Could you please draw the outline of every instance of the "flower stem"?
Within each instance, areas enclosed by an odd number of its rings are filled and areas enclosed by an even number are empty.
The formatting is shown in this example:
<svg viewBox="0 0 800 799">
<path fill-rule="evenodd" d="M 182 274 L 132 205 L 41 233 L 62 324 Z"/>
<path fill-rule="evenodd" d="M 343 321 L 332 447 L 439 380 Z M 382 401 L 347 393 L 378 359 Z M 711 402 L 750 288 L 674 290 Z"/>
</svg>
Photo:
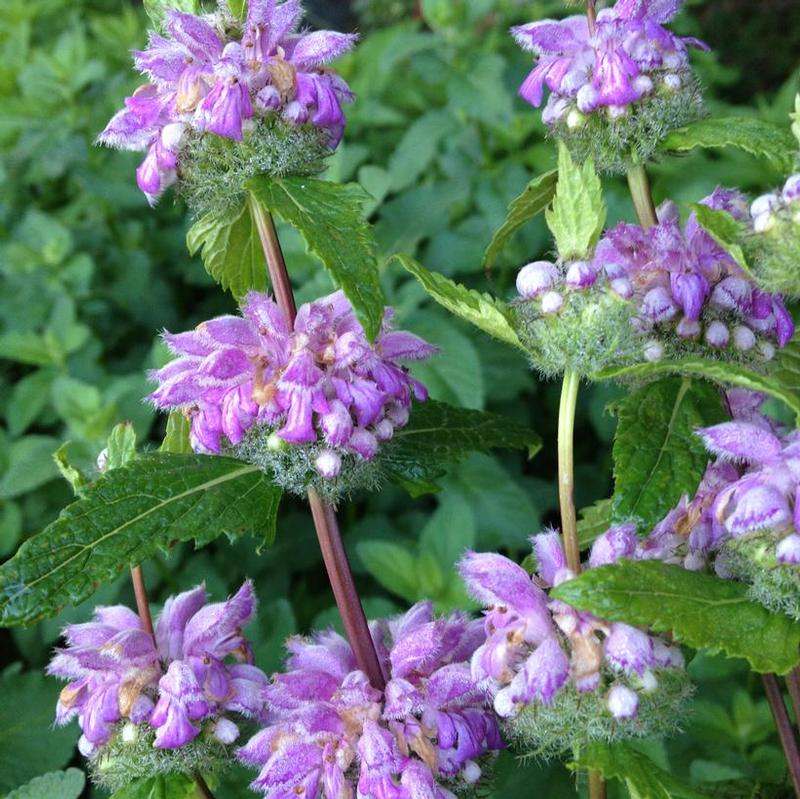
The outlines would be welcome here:
<svg viewBox="0 0 800 799">
<path fill-rule="evenodd" d="M 787 711 L 778 679 L 774 674 L 762 674 L 766 693 L 785 755 L 796 796 L 800 799 L 800 751 Z"/>
<path fill-rule="evenodd" d="M 204 779 L 199 773 L 194 775 L 194 780 L 199 791 L 203 799 L 215 799 L 214 795 L 211 791 Z"/>
<path fill-rule="evenodd" d="M 154 631 L 144 578 L 141 566 L 136 566 L 131 568 L 131 577 L 136 600 L 138 614 L 142 625 L 145 631 L 152 636 Z"/>
<path fill-rule="evenodd" d="M 606 799 L 607 794 L 605 781 L 601 772 L 596 770 L 589 770 L 589 799 Z"/>
<path fill-rule="evenodd" d="M 577 400 L 580 384 L 580 379 L 577 373 L 567 370 L 564 375 L 559 413 L 558 434 L 558 480 L 563 542 L 569 568 L 576 574 L 580 573 L 581 566 L 577 527 L 577 519 L 574 501 L 574 428 Z"/>
<path fill-rule="evenodd" d="M 644 164 L 635 159 L 629 168 L 627 174 L 628 183 L 634 206 L 641 226 L 646 229 L 659 224 L 651 191 L 649 178 Z"/>
<path fill-rule="evenodd" d="M 794 668 L 785 678 L 795 718 L 795 723 L 800 730 L 800 668 Z"/>
<path fill-rule="evenodd" d="M 592 37 L 595 33 L 596 29 L 596 19 L 597 17 L 595 4 L 595 0 L 587 0 L 587 15 L 589 32 Z"/>
<path fill-rule="evenodd" d="M 356 587 L 334 510 L 329 504 L 323 501 L 313 489 L 308 489 L 308 498 L 323 559 L 339 612 L 352 649 L 360 668 L 367 676 L 373 686 L 381 691 L 385 688 L 385 677 Z M 277 303 L 292 325 L 296 316 L 296 304 L 285 261 L 272 217 L 255 199 L 251 197 L 251 209 L 261 241 Z"/>
</svg>

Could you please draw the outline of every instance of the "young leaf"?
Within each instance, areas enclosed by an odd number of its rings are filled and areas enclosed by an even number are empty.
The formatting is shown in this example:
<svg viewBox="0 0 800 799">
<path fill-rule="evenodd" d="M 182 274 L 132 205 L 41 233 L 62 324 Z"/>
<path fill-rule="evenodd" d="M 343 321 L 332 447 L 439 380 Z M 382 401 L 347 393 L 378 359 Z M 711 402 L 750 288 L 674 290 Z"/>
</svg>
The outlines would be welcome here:
<svg viewBox="0 0 800 799">
<path fill-rule="evenodd" d="M 107 458 L 106 469 L 109 470 L 120 468 L 125 465 L 136 456 L 136 434 L 131 424 L 126 422 L 118 425 L 113 429 L 108 439 L 107 448 Z"/>
<path fill-rule="evenodd" d="M 247 0 L 227 0 L 227 6 L 235 18 L 240 20 L 244 20 L 247 7 Z"/>
<path fill-rule="evenodd" d="M 59 686 L 39 672 L 21 673 L 7 673 L 0 676 L 0 797 L 44 772 L 55 771 L 65 768 L 74 755 L 76 735 L 74 729 L 53 727 L 54 712 L 59 692 Z M 60 793 L 48 794 L 48 799 L 60 798 Z"/>
<path fill-rule="evenodd" d="M 553 596 L 581 610 L 588 611 L 608 620 L 648 626 L 657 632 L 671 632 L 676 640 L 697 649 L 724 652 L 731 657 L 746 658 L 756 672 L 785 674 L 800 662 L 800 624 L 781 613 L 773 613 L 747 597 L 748 586 L 738 582 L 723 580 L 714 576 L 655 561 L 624 562 L 588 570 L 578 577 L 563 583 L 554 590 Z"/>
<path fill-rule="evenodd" d="M 206 270 L 225 290 L 229 290 L 238 301 L 251 290 L 264 291 L 267 286 L 266 265 L 257 230 L 251 215 L 249 204 L 245 201 L 241 205 L 221 214 L 208 214 L 196 222 L 187 233 L 187 246 L 191 256 L 200 252 Z"/>
<path fill-rule="evenodd" d="M 65 799 L 79 799 L 83 791 L 86 779 L 83 772 L 75 768 L 71 768 L 65 771 L 48 773 L 35 778 L 26 784 L 7 794 L 6 799 Z"/>
<path fill-rule="evenodd" d="M 585 258 L 597 242 L 602 232 L 607 213 L 603 197 L 601 182 L 590 158 L 581 167 L 575 164 L 566 145 L 559 142 L 558 183 L 552 206 L 546 212 L 547 223 L 555 238 L 559 256 L 564 260 Z"/>
<path fill-rule="evenodd" d="M 201 547 L 224 533 L 232 537 L 249 532 L 270 542 L 274 539 L 276 515 L 281 493 L 257 467 L 222 457 L 154 454 L 138 457 L 127 466 L 109 472 L 89 487 L 84 497 L 66 508 L 56 520 L 42 532 L 26 541 L 12 559 L 0 566 L 0 622 L 7 626 L 25 624 L 57 613 L 65 605 L 78 603 L 89 597 L 99 584 L 112 580 L 122 567 L 139 563 L 176 541 L 194 540 Z"/>
<path fill-rule="evenodd" d="M 785 403 L 797 416 L 800 422 L 800 391 L 796 386 L 786 385 L 782 380 L 779 368 L 770 374 L 758 373 L 737 364 L 706 360 L 699 358 L 684 358 L 603 370 L 593 375 L 596 380 L 612 379 L 623 380 L 645 380 L 672 374 L 703 378 L 723 386 L 734 386 L 767 394 Z"/>
<path fill-rule="evenodd" d="M 414 406 L 409 424 L 397 432 L 385 461 L 385 467 L 391 478 L 405 487 L 414 495 L 437 490 L 436 478 L 442 475 L 446 465 L 461 461 L 474 452 L 487 452 L 494 448 L 527 449 L 529 457 L 533 457 L 541 447 L 541 438 L 534 431 L 503 416 L 476 410 L 458 408 L 439 402 L 431 400 Z"/>
<path fill-rule="evenodd" d="M 356 547 L 359 556 L 368 570 L 386 589 L 410 602 L 415 602 L 418 598 L 417 560 L 406 548 L 389 541 L 374 541 L 362 541 Z"/>
<path fill-rule="evenodd" d="M 66 442 L 54 452 L 52 457 L 58 469 L 62 476 L 70 485 L 76 496 L 81 496 L 87 486 L 91 484 L 91 479 L 81 470 L 69 462 L 67 454 L 70 442 Z"/>
<path fill-rule="evenodd" d="M 369 338 L 373 340 L 383 322 L 385 299 L 380 285 L 376 259 L 376 245 L 372 231 L 363 215 L 363 206 L 371 199 L 358 184 L 339 184 L 307 178 L 291 177 L 279 179 L 262 176 L 248 181 L 247 185 L 254 201 L 264 209 L 279 216 L 298 230 L 305 240 L 310 251 L 319 257 L 337 285 L 343 290 L 352 304 Z"/>
<path fill-rule="evenodd" d="M 699 427 L 710 426 L 724 421 L 726 417 L 718 390 L 707 382 L 675 377 L 650 383 L 626 396 L 618 405 L 618 427 L 613 449 L 615 488 L 613 515 L 616 520 L 637 519 L 648 530 L 664 517 L 684 494 L 694 495 L 710 457 L 695 431 Z"/>
<path fill-rule="evenodd" d="M 169 774 L 150 778 L 138 780 L 113 794 L 109 799 L 200 799 L 200 794 L 194 781 L 191 777 L 181 774 Z"/>
<path fill-rule="evenodd" d="M 532 180 L 521 194 L 510 203 L 504 224 L 496 231 L 485 253 L 483 263 L 486 268 L 491 268 L 496 262 L 503 249 L 512 236 L 525 224 L 546 209 L 555 195 L 558 173 L 555 169 Z"/>
<path fill-rule="evenodd" d="M 450 313 L 463 319 L 496 339 L 527 352 L 521 343 L 509 320 L 509 311 L 503 302 L 489 295 L 465 287 L 438 273 L 433 273 L 406 255 L 394 255 L 391 260 L 395 260 L 414 276 L 432 298 Z"/>
<path fill-rule="evenodd" d="M 578 528 L 579 543 L 582 550 L 588 548 L 600 536 L 607 531 L 612 524 L 612 499 L 604 499 L 596 502 L 592 505 L 582 509 L 579 513 Z"/>
<path fill-rule="evenodd" d="M 611 746 L 597 743 L 590 745 L 583 749 L 571 767 L 594 769 L 600 771 L 606 779 L 613 778 L 624 782 L 632 799 L 707 799 L 711 794 L 701 793 L 690 785 L 676 778 L 656 765 L 650 758 L 625 743 L 616 744 Z"/>
<path fill-rule="evenodd" d="M 200 13 L 200 4 L 199 0 L 143 0 L 144 9 L 151 21 L 155 29 L 162 29 L 165 17 L 170 10 L 176 10 L 188 13 L 195 14 Z"/>
<path fill-rule="evenodd" d="M 696 216 L 698 222 L 705 231 L 709 233 L 719 246 L 729 254 L 744 271 L 749 272 L 749 268 L 746 257 L 742 248 L 738 242 L 743 234 L 743 225 L 725 211 L 713 209 L 701 203 L 690 205 Z"/>
<path fill-rule="evenodd" d="M 174 411 L 169 414 L 167 421 L 165 437 L 160 448 L 161 452 L 177 454 L 190 454 L 193 452 L 190 441 L 190 430 L 191 426 L 187 417 L 182 413 L 178 411 Z"/>
<path fill-rule="evenodd" d="M 716 148 L 733 147 L 744 151 L 756 157 L 768 159 L 782 175 L 790 172 L 792 168 L 793 154 L 796 149 L 796 144 L 788 130 L 771 122 L 754 117 L 714 117 L 700 120 L 682 128 L 671 131 L 661 145 L 661 149 L 668 151 L 684 152 L 699 148 Z"/>
</svg>

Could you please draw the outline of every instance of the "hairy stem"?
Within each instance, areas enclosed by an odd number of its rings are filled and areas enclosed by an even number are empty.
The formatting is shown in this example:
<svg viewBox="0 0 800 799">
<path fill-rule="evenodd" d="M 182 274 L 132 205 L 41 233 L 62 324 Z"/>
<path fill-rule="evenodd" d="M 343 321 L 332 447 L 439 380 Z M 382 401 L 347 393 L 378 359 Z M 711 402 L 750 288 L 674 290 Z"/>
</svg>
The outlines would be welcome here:
<svg viewBox="0 0 800 799">
<path fill-rule="evenodd" d="M 629 168 L 627 174 L 628 183 L 634 206 L 641 226 L 646 229 L 659 224 L 651 191 L 650 182 L 645 166 L 637 160 Z"/>
<path fill-rule="evenodd" d="M 136 600 L 138 614 L 143 627 L 146 632 L 152 636 L 154 631 L 144 578 L 141 566 L 136 566 L 131 568 L 131 577 Z"/>
<path fill-rule="evenodd" d="M 596 770 L 589 770 L 589 799 L 606 799 L 607 792 L 605 780 L 601 772 Z"/>
<path fill-rule="evenodd" d="M 559 413 L 558 434 L 558 480 L 563 542 L 569 568 L 576 574 L 580 573 L 581 567 L 577 527 L 577 519 L 574 501 L 574 428 L 577 400 L 580 384 L 580 377 L 568 369 L 564 375 Z"/>
<path fill-rule="evenodd" d="M 587 14 L 589 33 L 593 36 L 596 30 L 596 17 L 597 17 L 595 5 L 595 0 L 587 0 Z"/>
<path fill-rule="evenodd" d="M 215 799 L 214 794 L 213 794 L 202 776 L 199 773 L 194 775 L 194 780 L 199 791 L 203 799 Z"/>
<path fill-rule="evenodd" d="M 313 489 L 309 489 L 308 498 L 321 551 L 336 603 L 352 648 L 360 668 L 367 676 L 374 688 L 383 690 L 386 682 L 354 580 L 334 510 L 329 504 L 323 501 Z M 296 316 L 296 304 L 285 261 L 272 217 L 255 199 L 251 197 L 251 209 L 260 237 L 277 303 L 292 324 Z"/>
<path fill-rule="evenodd" d="M 792 670 L 785 678 L 795 718 L 795 723 L 800 730 L 800 667 Z"/>
<path fill-rule="evenodd" d="M 766 693 L 785 755 L 787 764 L 794 788 L 796 796 L 800 799 L 800 750 L 786 708 L 778 679 L 773 673 L 762 675 Z"/>
</svg>

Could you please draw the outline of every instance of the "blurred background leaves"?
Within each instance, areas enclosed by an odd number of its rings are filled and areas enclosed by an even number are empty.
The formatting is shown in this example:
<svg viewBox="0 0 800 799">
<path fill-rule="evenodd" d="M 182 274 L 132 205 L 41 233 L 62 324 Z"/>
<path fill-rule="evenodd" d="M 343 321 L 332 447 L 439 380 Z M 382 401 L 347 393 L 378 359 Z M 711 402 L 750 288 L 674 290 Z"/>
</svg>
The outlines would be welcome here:
<svg viewBox="0 0 800 799">
<path fill-rule="evenodd" d="M 68 439 L 70 461 L 89 472 L 116 422 L 131 420 L 140 440 L 157 446 L 165 427 L 141 398 L 149 391 L 144 372 L 164 359 L 157 331 L 189 329 L 204 318 L 234 308 L 184 247 L 190 221 L 181 203 L 169 196 L 152 212 L 134 185 L 137 156 L 95 148 L 93 138 L 136 85 L 128 51 L 145 42 L 144 16 L 138 5 L 117 0 L 3 0 L 0 18 L 0 558 L 49 523 L 70 499 L 70 488 L 59 476 L 51 454 Z M 310 4 L 310 23 L 362 31 L 362 44 L 339 66 L 358 94 L 344 144 L 330 163 L 328 178 L 359 181 L 373 198 L 368 208 L 384 258 L 399 250 L 468 286 L 508 297 L 518 266 L 547 253 L 551 246 L 541 218 L 516 235 L 492 272 L 483 274 L 481 256 L 511 201 L 532 177 L 554 167 L 556 149 L 546 140 L 539 116 L 515 97 L 530 62 L 506 34 L 509 25 L 564 13 L 558 0 L 317 0 Z M 342 523 L 369 616 L 395 613 L 420 597 L 432 598 L 440 611 L 469 606 L 452 566 L 466 547 L 501 550 L 522 559 L 529 536 L 555 520 L 554 448 L 558 387 L 538 382 L 519 355 L 447 316 L 397 264 L 382 269 L 381 282 L 403 325 L 438 344 L 446 354 L 418 371 L 437 399 L 505 414 L 538 430 L 546 447 L 532 462 L 520 454 L 476 455 L 451 471 L 438 494 L 412 502 L 396 487 L 343 507 Z M 213 596 L 221 599 L 247 575 L 257 580 L 261 623 L 251 631 L 264 670 L 278 669 L 287 635 L 338 623 L 311 525 L 301 505 L 284 503 L 276 545 L 255 557 L 256 540 L 216 544 L 196 552 L 182 546 L 144 566 L 154 601 L 204 580 Z M 794 0 L 690 2 L 677 27 L 710 43 L 715 53 L 696 58 L 712 112 L 755 113 L 783 125 L 794 98 L 800 25 Z M 699 700 L 688 732 L 673 742 L 645 744 L 647 754 L 685 779 L 719 782 L 732 797 L 738 780 L 762 781 L 764 797 L 782 777 L 783 766 L 759 680 L 740 662 L 700 655 L 691 663 Z M 92 601 L 28 630 L 1 631 L 0 793 L 74 762 L 76 727 L 54 735 L 49 729 L 58 688 L 38 675 L 65 622 L 86 618 L 95 603 L 133 602 L 126 578 L 100 588 Z M 698 153 L 654 165 L 656 198 L 673 197 L 685 207 L 721 184 L 764 190 L 781 177 L 745 154 L 727 152 Z M 610 496 L 613 418 L 606 409 L 621 392 L 607 384 L 583 391 L 576 444 L 578 506 Z M 561 764 L 528 763 L 523 769 L 503 755 L 492 797 L 572 796 L 575 780 Z M 330 280 L 295 232 L 280 229 L 301 302 L 330 290 Z M 610 225 L 633 214 L 623 185 L 606 185 Z M 240 774 L 218 788 L 218 799 L 250 796 Z"/>
</svg>

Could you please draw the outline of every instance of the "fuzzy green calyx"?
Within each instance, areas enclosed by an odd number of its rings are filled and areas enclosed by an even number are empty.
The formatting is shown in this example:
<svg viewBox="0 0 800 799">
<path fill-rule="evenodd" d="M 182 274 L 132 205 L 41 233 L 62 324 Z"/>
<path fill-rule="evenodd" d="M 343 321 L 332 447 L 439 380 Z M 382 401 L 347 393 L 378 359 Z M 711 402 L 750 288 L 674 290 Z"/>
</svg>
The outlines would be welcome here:
<svg viewBox="0 0 800 799">
<path fill-rule="evenodd" d="M 278 178 L 289 176 L 313 176 L 324 170 L 326 158 L 331 154 L 326 131 L 312 125 L 298 126 L 289 123 L 274 115 L 254 119 L 250 127 L 245 129 L 243 141 L 237 142 L 213 134 L 192 129 L 187 135 L 181 151 L 179 162 L 178 189 L 196 216 L 200 217 L 209 213 L 220 214 L 241 204 L 245 196 L 244 183 L 259 174 Z"/>
<path fill-rule="evenodd" d="M 134 726 L 126 722 L 120 723 L 108 743 L 93 756 L 90 762 L 91 778 L 95 784 L 112 792 L 118 791 L 137 780 L 172 774 L 219 774 L 229 767 L 231 760 L 229 748 L 213 736 L 215 721 L 207 721 L 200 734 L 192 741 L 178 749 L 160 749 L 154 747 L 155 730 L 147 724 Z"/>
<path fill-rule="evenodd" d="M 771 611 L 784 613 L 800 623 L 800 567 L 782 564 L 776 560 L 776 545 L 781 538 L 771 532 L 765 531 L 726 541 L 718 557 L 718 562 L 726 574 L 749 585 L 749 596 Z"/>
<path fill-rule="evenodd" d="M 608 174 L 625 174 L 633 162 L 645 163 L 651 159 L 670 132 L 703 117 L 705 113 L 700 86 L 689 71 L 673 76 L 681 83 L 677 89 L 663 84 L 651 95 L 617 113 L 610 109 L 602 109 L 584 115 L 576 108 L 566 109 L 552 128 L 552 135 L 565 143 L 576 160 L 581 163 L 592 158 L 599 173 Z"/>
<path fill-rule="evenodd" d="M 763 232 L 745 236 L 742 243 L 745 254 L 757 281 L 766 291 L 778 293 L 795 298 L 800 296 L 800 202 L 795 202 L 796 209 L 788 208 L 773 215 L 771 227 Z"/>
<path fill-rule="evenodd" d="M 570 684 L 561 689 L 549 705 L 538 703 L 523 708 L 518 715 L 506 722 L 505 733 L 513 749 L 526 757 L 553 758 L 592 743 L 610 743 L 638 738 L 670 735 L 679 732 L 686 718 L 693 688 L 685 670 L 666 669 L 654 671 L 658 685 L 650 691 L 638 690 L 640 704 L 637 717 L 627 720 L 616 720 L 608 710 L 605 691 L 599 690 L 583 694 Z M 633 678 L 621 678 L 617 675 L 603 675 L 610 682 L 623 683 Z"/>
</svg>

